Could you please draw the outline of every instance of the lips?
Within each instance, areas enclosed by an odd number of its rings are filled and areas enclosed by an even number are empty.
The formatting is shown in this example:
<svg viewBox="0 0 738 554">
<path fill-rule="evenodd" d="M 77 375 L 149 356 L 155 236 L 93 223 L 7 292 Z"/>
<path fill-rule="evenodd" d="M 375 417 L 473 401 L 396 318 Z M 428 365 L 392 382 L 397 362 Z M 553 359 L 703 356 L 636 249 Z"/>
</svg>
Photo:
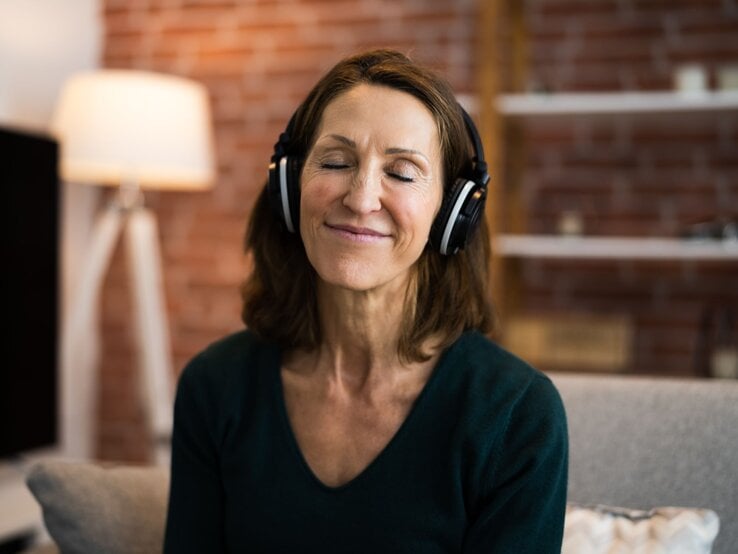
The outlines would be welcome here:
<svg viewBox="0 0 738 554">
<path fill-rule="evenodd" d="M 348 237 L 349 238 L 369 240 L 389 237 L 390 235 L 371 228 L 361 227 L 345 224 L 331 224 L 325 223 L 326 227 L 333 231 Z"/>
</svg>

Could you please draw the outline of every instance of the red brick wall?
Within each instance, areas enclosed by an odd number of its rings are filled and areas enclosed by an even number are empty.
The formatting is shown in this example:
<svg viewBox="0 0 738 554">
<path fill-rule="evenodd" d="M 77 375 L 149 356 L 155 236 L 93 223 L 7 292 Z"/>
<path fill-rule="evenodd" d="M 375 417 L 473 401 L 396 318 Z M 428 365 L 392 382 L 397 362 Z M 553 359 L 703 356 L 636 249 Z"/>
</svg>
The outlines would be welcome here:
<svg viewBox="0 0 738 554">
<path fill-rule="evenodd" d="M 581 215 L 585 234 L 603 235 L 678 237 L 696 223 L 720 219 L 738 221 L 738 112 L 554 117 L 512 123 L 509 134 L 522 133 L 524 169 L 519 184 L 526 212 L 526 232 L 555 233 L 561 212 L 571 209 Z M 526 85 L 533 90 L 568 91 L 671 90 L 675 70 L 684 63 L 699 63 L 709 72 L 711 88 L 721 67 L 738 63 L 738 4 L 716 0 L 628 0 L 540 0 L 526 4 L 530 59 Z M 710 342 L 715 336 L 714 324 L 702 331 L 702 320 L 717 306 L 727 306 L 734 315 L 732 334 L 738 336 L 738 263 L 692 262 L 544 262 L 539 260 L 523 263 L 523 311 L 528 312 L 626 314 L 633 320 L 635 335 L 630 372 L 677 375 L 704 372 L 706 360 L 700 341 Z"/>
<path fill-rule="evenodd" d="M 448 2 L 439 0 L 362 1 L 328 0 L 281 1 L 173 0 L 105 0 L 104 5 L 105 41 L 104 67 L 144 69 L 182 75 L 205 83 L 212 97 L 219 179 L 213 192 L 196 194 L 172 193 L 148 194 L 145 201 L 158 215 L 164 260 L 166 293 L 177 374 L 191 356 L 217 337 L 241 328 L 238 285 L 248 269 L 240 250 L 246 218 L 257 193 L 263 186 L 272 146 L 291 114 L 317 78 L 343 56 L 368 47 L 387 46 L 397 48 L 440 70 L 459 92 L 470 93 L 473 85 L 473 46 L 476 5 L 473 0 Z M 148 454 L 143 440 L 145 418 L 137 395 L 133 340 L 124 252 L 118 252 L 104 291 L 103 354 L 100 413 L 99 454 L 105 458 L 143 460 Z"/>
<path fill-rule="evenodd" d="M 220 335 L 241 328 L 237 286 L 249 267 L 241 253 L 242 234 L 252 202 L 263 184 L 271 148 L 290 115 L 318 76 L 344 55 L 372 46 L 394 46 L 443 72 L 459 93 L 474 93 L 477 0 L 254 0 L 105 0 L 103 9 L 106 33 L 103 66 L 170 72 L 203 81 L 213 98 L 219 182 L 211 193 L 151 193 L 146 201 L 159 218 L 168 308 L 177 373 L 192 355 Z M 581 211 L 587 233 L 674 235 L 693 222 L 720 215 L 738 216 L 738 163 L 736 114 L 704 117 L 559 119 L 522 125 L 526 156 L 522 187 L 528 210 L 527 231 L 553 232 L 560 208 Z M 528 81 L 531 87 L 555 90 L 655 89 L 669 87 L 675 65 L 696 60 L 713 70 L 727 61 L 738 63 L 738 11 L 733 0 L 597 0 L 538 0 L 525 3 L 531 60 Z M 735 265 L 697 264 L 531 262 L 524 265 L 526 310 L 630 312 L 637 324 L 634 372 L 685 373 L 691 371 L 700 316 L 708 301 L 738 305 Z M 143 408 L 138 400 L 126 270 L 123 254 L 118 252 L 104 290 L 103 355 L 100 412 L 99 455 L 107 459 L 145 460 Z"/>
<path fill-rule="evenodd" d="M 671 87 L 673 70 L 678 63 L 699 62 L 714 72 L 721 64 L 738 62 L 738 42 L 735 38 L 738 15 L 738 8 L 733 0 L 531 0 L 526 3 L 527 20 L 531 38 L 531 82 L 555 91 L 589 90 L 666 89 Z"/>
</svg>

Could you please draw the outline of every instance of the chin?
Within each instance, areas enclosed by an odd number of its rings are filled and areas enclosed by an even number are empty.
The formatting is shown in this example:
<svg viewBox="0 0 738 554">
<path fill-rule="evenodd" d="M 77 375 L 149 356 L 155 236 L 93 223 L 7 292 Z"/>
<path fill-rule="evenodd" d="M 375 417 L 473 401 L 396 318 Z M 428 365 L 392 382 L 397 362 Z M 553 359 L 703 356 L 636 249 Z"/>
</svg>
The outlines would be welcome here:
<svg viewBox="0 0 738 554">
<path fill-rule="evenodd" d="M 393 274 L 385 270 L 387 265 L 380 262 L 365 262 L 359 263 L 353 262 L 343 263 L 334 261 L 327 268 L 316 267 L 316 271 L 320 280 L 330 286 L 357 292 L 365 292 L 378 289 L 393 284 L 398 285 L 406 283 L 408 272 L 406 271 Z"/>
<path fill-rule="evenodd" d="M 363 271 L 346 271 L 334 270 L 329 272 L 318 272 L 318 276 L 321 281 L 330 286 L 353 291 L 360 292 L 368 291 L 373 289 L 380 285 L 381 281 Z"/>
</svg>

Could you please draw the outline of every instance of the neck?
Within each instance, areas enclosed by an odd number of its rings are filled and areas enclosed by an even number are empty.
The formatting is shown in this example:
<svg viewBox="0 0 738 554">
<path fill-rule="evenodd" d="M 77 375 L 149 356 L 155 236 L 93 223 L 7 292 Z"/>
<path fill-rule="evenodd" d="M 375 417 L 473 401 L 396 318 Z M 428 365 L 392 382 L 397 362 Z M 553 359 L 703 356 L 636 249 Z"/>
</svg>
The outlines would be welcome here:
<svg viewBox="0 0 738 554">
<path fill-rule="evenodd" d="M 386 287 L 381 291 L 353 291 L 332 286 L 319 281 L 318 288 L 318 303 L 320 314 L 322 342 L 318 349 L 309 355 L 311 369 L 320 371 L 336 385 L 355 391 L 360 391 L 390 384 L 403 375 L 410 366 L 401 362 L 398 355 L 398 343 L 408 289 L 407 282 L 390 288 Z"/>
</svg>

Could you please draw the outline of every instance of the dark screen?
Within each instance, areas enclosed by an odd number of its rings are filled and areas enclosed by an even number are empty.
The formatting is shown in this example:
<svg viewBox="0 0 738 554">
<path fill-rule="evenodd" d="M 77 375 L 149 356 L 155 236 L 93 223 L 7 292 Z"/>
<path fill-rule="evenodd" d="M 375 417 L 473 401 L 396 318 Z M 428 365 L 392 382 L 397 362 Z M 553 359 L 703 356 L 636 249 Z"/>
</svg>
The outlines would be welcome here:
<svg viewBox="0 0 738 554">
<path fill-rule="evenodd" d="M 59 185 L 57 174 L 58 144 L 48 137 L 0 128 L 0 171 L 2 235 L 2 269 L 3 278 L 0 334 L 3 338 L 5 356 L 0 364 L 0 457 L 6 457 L 26 450 L 54 444 L 57 440 L 57 321 L 58 317 Z"/>
</svg>

